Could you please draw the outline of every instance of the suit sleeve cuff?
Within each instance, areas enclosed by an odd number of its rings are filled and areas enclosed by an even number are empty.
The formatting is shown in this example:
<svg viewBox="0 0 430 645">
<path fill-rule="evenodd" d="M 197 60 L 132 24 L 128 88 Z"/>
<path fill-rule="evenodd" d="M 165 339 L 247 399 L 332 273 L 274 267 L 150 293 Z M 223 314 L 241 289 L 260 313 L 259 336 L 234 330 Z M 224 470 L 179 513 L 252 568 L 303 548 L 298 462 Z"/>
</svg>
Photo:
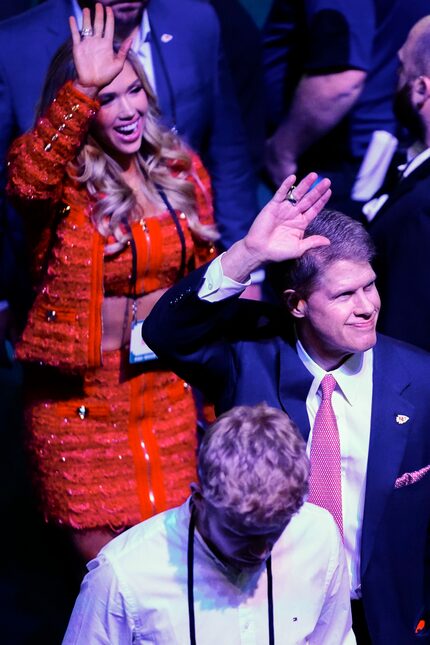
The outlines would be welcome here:
<svg viewBox="0 0 430 645">
<path fill-rule="evenodd" d="M 240 294 L 245 288 L 251 284 L 251 278 L 244 283 L 239 283 L 224 275 L 221 262 L 222 254 L 211 262 L 204 276 L 202 285 L 198 293 L 199 298 L 208 302 L 217 302 L 234 295 Z"/>
</svg>

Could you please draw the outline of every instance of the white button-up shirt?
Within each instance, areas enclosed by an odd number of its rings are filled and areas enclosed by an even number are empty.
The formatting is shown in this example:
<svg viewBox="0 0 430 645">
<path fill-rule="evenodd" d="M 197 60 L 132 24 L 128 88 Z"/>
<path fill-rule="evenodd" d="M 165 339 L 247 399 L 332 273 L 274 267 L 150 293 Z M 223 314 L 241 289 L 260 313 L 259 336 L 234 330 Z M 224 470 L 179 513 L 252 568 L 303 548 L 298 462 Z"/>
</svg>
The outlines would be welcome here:
<svg viewBox="0 0 430 645">
<path fill-rule="evenodd" d="M 187 502 L 180 507 L 158 515 L 134 527 L 110 542 L 88 566 L 89 571 L 83 583 L 62 645 L 154 643 L 170 645 L 183 645 L 189 642 L 187 591 L 187 541 L 189 521 L 189 506 Z M 284 645 L 352 645 L 356 642 L 352 630 L 346 565 L 338 529 L 328 512 L 311 504 L 305 504 L 293 518 L 273 548 L 272 559 L 275 642 Z M 218 561 L 196 530 L 194 540 L 194 601 L 197 644 L 204 645 L 264 645 L 268 642 L 268 611 L 266 565 L 239 573 Z"/>
</svg>

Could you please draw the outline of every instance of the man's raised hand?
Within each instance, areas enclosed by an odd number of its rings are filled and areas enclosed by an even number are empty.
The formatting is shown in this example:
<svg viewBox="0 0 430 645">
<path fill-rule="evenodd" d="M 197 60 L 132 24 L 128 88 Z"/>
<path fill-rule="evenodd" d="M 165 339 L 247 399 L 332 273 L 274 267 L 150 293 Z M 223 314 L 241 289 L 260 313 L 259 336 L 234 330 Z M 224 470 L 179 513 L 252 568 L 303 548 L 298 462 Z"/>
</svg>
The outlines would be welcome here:
<svg viewBox="0 0 430 645">
<path fill-rule="evenodd" d="M 269 262 L 278 262 L 299 257 L 308 249 L 329 244 L 328 240 L 322 236 L 303 237 L 306 227 L 323 208 L 331 196 L 330 183 L 329 179 L 323 179 L 317 184 L 313 186 L 317 178 L 317 173 L 309 173 L 293 190 L 293 195 L 289 194 L 296 178 L 293 174 L 285 180 L 272 199 L 259 213 L 246 236 L 234 244 L 222 257 L 222 266 L 225 275 L 239 282 L 244 282 L 253 270 Z"/>
<path fill-rule="evenodd" d="M 317 178 L 317 173 L 310 173 L 294 188 L 295 175 L 291 175 L 284 181 L 274 196 L 258 215 L 243 241 L 248 251 L 258 257 L 260 265 L 272 261 L 276 262 L 299 257 L 308 249 L 329 244 L 328 240 L 321 236 L 314 236 L 303 238 L 306 227 L 323 208 L 331 196 L 330 183 L 329 179 L 323 179 L 317 184 L 312 187 Z"/>
</svg>

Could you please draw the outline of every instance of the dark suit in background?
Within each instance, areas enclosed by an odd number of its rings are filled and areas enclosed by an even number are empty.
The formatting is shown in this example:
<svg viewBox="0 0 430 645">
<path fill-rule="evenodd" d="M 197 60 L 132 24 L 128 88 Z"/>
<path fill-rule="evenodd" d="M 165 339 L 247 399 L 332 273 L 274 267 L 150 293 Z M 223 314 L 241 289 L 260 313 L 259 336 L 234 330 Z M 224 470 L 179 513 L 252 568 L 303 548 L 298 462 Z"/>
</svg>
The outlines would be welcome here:
<svg viewBox="0 0 430 645">
<path fill-rule="evenodd" d="M 259 171 L 263 162 L 263 152 L 265 133 L 262 69 L 262 52 L 261 33 L 251 16 L 238 0 L 209 0 L 215 10 L 220 21 L 223 45 L 237 96 L 251 156 L 254 168 Z"/>
<path fill-rule="evenodd" d="M 378 288 L 383 303 L 377 327 L 382 332 L 430 350 L 430 297 L 428 283 L 430 272 L 430 159 L 427 159 L 394 187 L 389 193 L 389 197 L 370 224 L 368 229 L 377 247 L 377 255 L 375 265 Z"/>
<path fill-rule="evenodd" d="M 337 96 L 334 88 L 340 81 L 335 79 L 347 71 L 359 70 L 366 74 L 363 88 L 346 112 L 340 111 L 337 120 L 328 128 L 323 126 L 324 118 L 320 122 L 321 130 L 315 130 L 310 141 L 298 160 L 300 174 L 314 170 L 331 179 L 333 192 L 331 206 L 351 215 L 351 191 L 360 165 L 374 130 L 385 130 L 399 137 L 399 127 L 393 112 L 392 102 L 397 83 L 398 51 L 415 22 L 430 12 L 427 0 L 364 0 L 357 2 L 350 0 L 274 0 L 264 31 L 264 59 L 265 93 L 269 128 L 274 131 L 289 113 L 300 79 L 332 75 L 332 81 L 325 88 L 325 93 L 333 92 L 337 104 L 342 105 L 342 95 Z M 314 98 L 314 121 L 319 122 L 321 112 L 318 107 L 324 98 L 323 94 Z M 293 138 L 295 124 L 290 124 Z"/>
</svg>

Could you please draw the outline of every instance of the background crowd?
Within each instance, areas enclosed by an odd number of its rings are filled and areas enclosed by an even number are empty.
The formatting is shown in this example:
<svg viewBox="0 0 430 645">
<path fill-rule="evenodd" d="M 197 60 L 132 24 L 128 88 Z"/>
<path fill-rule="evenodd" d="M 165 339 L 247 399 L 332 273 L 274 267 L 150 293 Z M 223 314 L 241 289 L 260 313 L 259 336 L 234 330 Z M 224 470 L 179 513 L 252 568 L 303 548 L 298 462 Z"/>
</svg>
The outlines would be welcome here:
<svg viewBox="0 0 430 645">
<path fill-rule="evenodd" d="M 197 267 L 244 238 L 260 208 L 288 175 L 315 172 L 332 180 L 330 206 L 364 223 L 375 243 L 377 284 L 383 304 L 377 330 L 430 351 L 430 306 L 426 278 L 429 271 L 430 75 L 430 18 L 425 0 L 381 0 L 316 2 L 229 0 L 149 0 L 146 12 L 137 0 L 135 15 L 116 16 L 116 53 L 99 50 L 104 76 L 89 69 L 91 57 L 79 35 L 90 15 L 85 0 L 46 0 L 1 7 L 0 38 L 0 398 L 3 456 L 1 490 L 6 543 L 0 585 L 2 641 L 7 643 L 60 642 L 84 569 L 82 564 L 116 533 L 185 500 L 194 473 L 195 427 L 212 414 L 205 400 L 172 372 L 123 363 L 130 343 L 129 326 L 137 319 L 145 318 L 164 291 Z M 140 112 L 152 109 L 150 126 L 126 120 L 109 134 L 109 104 L 116 101 Z M 248 298 L 273 300 L 276 296 L 256 263 Z M 68 16 L 74 16 L 75 44 L 56 52 L 70 34 Z M 139 463 L 155 486 L 132 474 Z M 115 64 L 121 56 L 128 62 L 119 76 Z M 135 150 L 133 129 L 143 127 Z M 111 488 L 99 495 L 108 474 Z"/>
</svg>

